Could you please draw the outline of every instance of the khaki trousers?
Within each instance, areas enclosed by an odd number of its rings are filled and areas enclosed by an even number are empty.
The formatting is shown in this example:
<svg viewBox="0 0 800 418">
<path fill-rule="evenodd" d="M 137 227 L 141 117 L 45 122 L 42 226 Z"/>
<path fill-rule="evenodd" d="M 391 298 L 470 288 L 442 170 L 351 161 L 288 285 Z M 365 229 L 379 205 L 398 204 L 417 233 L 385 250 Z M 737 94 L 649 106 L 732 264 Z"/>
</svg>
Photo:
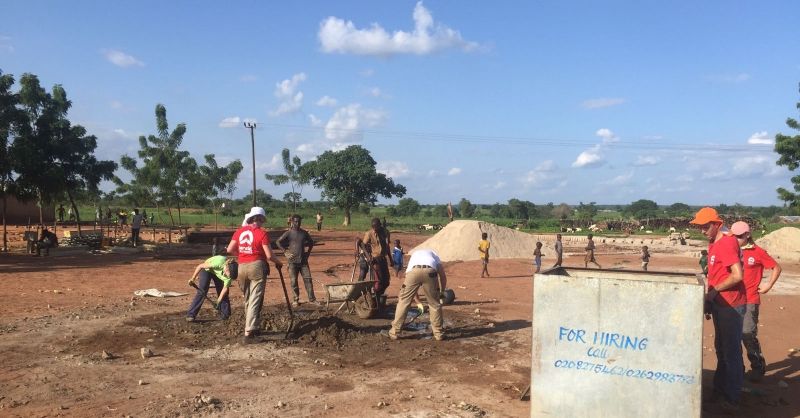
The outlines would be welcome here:
<svg viewBox="0 0 800 418">
<path fill-rule="evenodd" d="M 252 262 L 239 264 L 238 271 L 238 279 L 241 280 L 245 301 L 245 332 L 250 332 L 260 330 L 260 316 L 264 298 L 266 261 L 261 260 Z"/>
<path fill-rule="evenodd" d="M 430 323 L 434 338 L 439 339 L 443 337 L 441 306 L 439 300 L 440 293 L 438 279 L 438 274 L 436 270 L 432 268 L 414 268 L 406 272 L 405 278 L 398 297 L 398 303 L 396 309 L 395 317 L 392 323 L 392 327 L 389 333 L 393 336 L 398 336 L 405 321 L 407 312 L 419 288 L 422 288 L 426 297 L 429 306 L 430 314 Z"/>
</svg>

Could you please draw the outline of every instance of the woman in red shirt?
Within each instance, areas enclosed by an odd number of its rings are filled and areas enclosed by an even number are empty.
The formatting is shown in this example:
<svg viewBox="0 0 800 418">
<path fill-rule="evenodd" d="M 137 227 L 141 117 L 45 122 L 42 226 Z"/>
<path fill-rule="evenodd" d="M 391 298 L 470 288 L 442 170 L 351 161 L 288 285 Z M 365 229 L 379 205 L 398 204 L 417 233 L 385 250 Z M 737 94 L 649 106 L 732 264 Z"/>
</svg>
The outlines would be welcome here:
<svg viewBox="0 0 800 418">
<path fill-rule="evenodd" d="M 245 330 L 243 342 L 247 344 L 254 342 L 255 333 L 260 330 L 260 316 L 263 303 L 265 283 L 268 271 L 267 260 L 272 261 L 278 270 L 283 266 L 274 256 L 271 250 L 268 234 L 262 227 L 267 218 L 264 209 L 260 207 L 253 207 L 245 216 L 243 224 L 233 235 L 227 249 L 228 254 L 238 256 L 238 278 L 243 289 L 245 300 Z"/>
<path fill-rule="evenodd" d="M 743 344 L 751 365 L 750 380 L 756 382 L 762 379 L 766 370 L 766 364 L 757 335 L 760 300 L 760 294 L 768 292 L 776 282 L 782 271 L 781 266 L 763 249 L 754 243 L 749 225 L 745 222 L 739 221 L 732 225 L 731 232 L 737 239 L 742 252 L 743 274 L 746 291 L 746 307 L 743 325 Z M 761 283 L 763 275 L 765 269 L 773 269 L 768 282 Z"/>
</svg>

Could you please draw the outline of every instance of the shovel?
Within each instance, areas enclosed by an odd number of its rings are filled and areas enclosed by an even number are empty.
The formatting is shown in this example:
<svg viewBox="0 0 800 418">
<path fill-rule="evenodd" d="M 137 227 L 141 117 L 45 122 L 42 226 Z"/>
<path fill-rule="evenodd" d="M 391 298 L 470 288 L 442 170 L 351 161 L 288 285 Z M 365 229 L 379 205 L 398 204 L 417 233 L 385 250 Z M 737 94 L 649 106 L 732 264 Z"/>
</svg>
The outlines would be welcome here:
<svg viewBox="0 0 800 418">
<path fill-rule="evenodd" d="M 282 269 L 278 268 L 278 271 L 285 299 L 290 316 L 290 322 L 285 335 L 284 339 L 288 339 L 288 337 L 293 327 L 294 317 L 290 301 L 289 302 L 288 293 L 285 284 L 284 278 L 282 273 Z"/>
<path fill-rule="evenodd" d="M 216 302 L 210 298 L 209 298 L 207 294 L 203 295 L 207 301 L 209 301 L 215 310 L 219 311 L 219 307 Z M 191 287 L 192 287 L 197 290 L 201 290 L 194 281 L 193 281 L 189 283 Z"/>
</svg>

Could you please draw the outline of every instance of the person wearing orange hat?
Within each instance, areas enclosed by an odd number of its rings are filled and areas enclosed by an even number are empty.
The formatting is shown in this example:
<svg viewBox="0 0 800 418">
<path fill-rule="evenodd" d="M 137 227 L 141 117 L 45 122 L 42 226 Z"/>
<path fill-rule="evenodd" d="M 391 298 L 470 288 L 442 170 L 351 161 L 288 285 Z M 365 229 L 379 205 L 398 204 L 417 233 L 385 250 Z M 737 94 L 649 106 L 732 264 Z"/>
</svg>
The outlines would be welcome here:
<svg viewBox="0 0 800 418">
<path fill-rule="evenodd" d="M 740 246 L 742 253 L 744 283 L 746 290 L 746 308 L 743 325 L 743 344 L 751 365 L 750 380 L 756 382 L 761 380 L 765 374 L 766 363 L 757 336 L 760 299 L 760 294 L 765 294 L 774 286 L 782 271 L 781 267 L 764 249 L 755 244 L 752 238 L 750 227 L 746 222 L 738 221 L 731 226 L 731 234 L 735 236 Z M 762 279 L 765 268 L 772 270 L 769 280 L 762 284 Z"/>
<path fill-rule="evenodd" d="M 738 242 L 734 236 L 725 233 L 722 219 L 714 208 L 704 207 L 698 211 L 690 223 L 696 225 L 709 240 L 706 306 L 712 317 L 715 331 L 715 348 L 717 359 L 717 366 L 713 381 L 714 391 L 711 400 L 716 400 L 720 395 L 724 397 L 721 404 L 724 409 L 737 410 L 743 381 L 744 369 L 742 354 L 742 332 L 746 301 L 742 267 Z"/>
</svg>

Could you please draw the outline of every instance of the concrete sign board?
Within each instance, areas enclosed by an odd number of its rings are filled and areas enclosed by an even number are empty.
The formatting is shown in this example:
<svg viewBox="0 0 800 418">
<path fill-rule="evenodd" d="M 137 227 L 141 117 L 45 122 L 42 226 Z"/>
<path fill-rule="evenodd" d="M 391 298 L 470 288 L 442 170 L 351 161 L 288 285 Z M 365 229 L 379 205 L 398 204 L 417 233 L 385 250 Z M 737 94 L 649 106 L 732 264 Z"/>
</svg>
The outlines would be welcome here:
<svg viewBox="0 0 800 418">
<path fill-rule="evenodd" d="M 704 285 L 701 277 L 687 274 L 580 269 L 560 267 L 535 275 L 533 295 L 533 333 L 531 383 L 531 417 L 701 417 L 702 338 Z"/>
</svg>

